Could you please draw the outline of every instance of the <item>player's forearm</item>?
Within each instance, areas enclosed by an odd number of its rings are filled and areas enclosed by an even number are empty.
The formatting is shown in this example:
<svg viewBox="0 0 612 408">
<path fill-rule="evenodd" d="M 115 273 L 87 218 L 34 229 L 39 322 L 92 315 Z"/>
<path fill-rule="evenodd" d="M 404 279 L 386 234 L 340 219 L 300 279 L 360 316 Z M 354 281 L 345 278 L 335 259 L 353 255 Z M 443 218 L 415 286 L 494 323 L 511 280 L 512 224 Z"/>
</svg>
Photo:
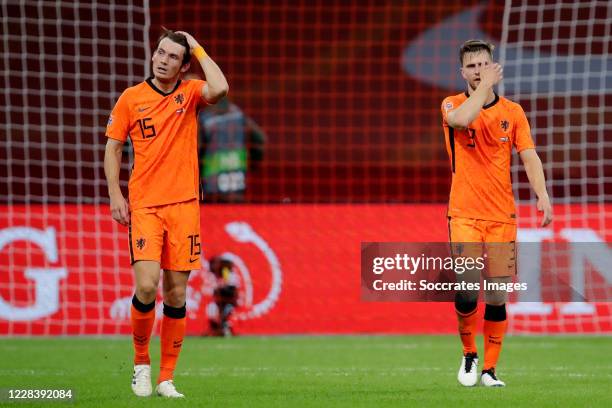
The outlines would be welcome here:
<svg viewBox="0 0 612 408">
<path fill-rule="evenodd" d="M 529 150 L 521 152 L 521 156 L 523 163 L 530 185 L 536 194 L 538 198 L 548 197 L 548 194 L 546 188 L 546 183 L 542 163 L 534 149 L 529 149 Z"/>
<path fill-rule="evenodd" d="M 223 73 L 219 67 L 207 54 L 204 49 L 192 35 L 184 31 L 178 31 L 176 32 L 185 36 L 190 47 L 192 55 L 197 59 L 201 66 L 206 78 L 206 82 L 202 95 L 208 102 L 215 103 L 229 92 L 229 85 Z"/>
<path fill-rule="evenodd" d="M 490 87 L 486 87 L 481 84 L 470 96 L 468 99 L 457 108 L 449 112 L 447 119 L 449 125 L 454 128 L 461 129 L 467 128 L 471 122 L 475 120 L 486 101 Z"/>
<path fill-rule="evenodd" d="M 119 182 L 120 170 L 121 165 L 122 151 L 112 144 L 108 143 L 106 146 L 104 160 L 104 170 L 107 182 L 109 198 L 122 195 Z"/>
<path fill-rule="evenodd" d="M 226 96 L 229 90 L 229 85 L 223 73 L 219 67 L 207 54 L 198 58 L 198 60 L 204 73 L 208 87 L 208 91 L 207 100 L 213 103 Z"/>
</svg>

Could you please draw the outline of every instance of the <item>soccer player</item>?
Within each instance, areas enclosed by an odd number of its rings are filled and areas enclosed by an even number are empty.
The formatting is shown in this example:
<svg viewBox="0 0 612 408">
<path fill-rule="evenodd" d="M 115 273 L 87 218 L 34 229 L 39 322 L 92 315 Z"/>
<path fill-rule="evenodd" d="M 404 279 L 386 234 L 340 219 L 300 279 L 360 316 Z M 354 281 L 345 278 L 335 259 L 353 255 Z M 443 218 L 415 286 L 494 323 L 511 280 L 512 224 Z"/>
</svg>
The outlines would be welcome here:
<svg viewBox="0 0 612 408">
<path fill-rule="evenodd" d="M 105 153 L 104 166 L 108 187 L 112 217 L 122 225 L 129 226 L 129 252 L 135 276 L 135 293 L 132 299 L 131 318 L 135 354 L 132 390 L 138 396 L 152 395 L 150 358 L 148 347 L 155 318 L 155 305 L 161 268 L 163 271 L 163 318 L 161 324 L 161 359 L 156 391 L 158 395 L 166 397 L 184 397 L 176 389 L 173 381 L 174 371 L 185 333 L 186 300 L 186 287 L 190 271 L 201 267 L 200 254 L 199 186 L 196 112 L 199 107 L 216 102 L 228 93 L 228 83 L 221 70 L 192 36 L 186 32 L 164 30 L 154 49 L 152 59 L 152 77 L 124 91 L 118 100 L 110 116 L 106 129 L 107 143 Z M 129 135 L 134 151 L 134 163 L 129 182 L 129 202 L 123 197 L 119 182 L 122 147 Z M 190 68 L 191 54 L 197 59 L 205 74 L 206 81 L 197 80 L 181 81 L 179 77 Z"/>
<path fill-rule="evenodd" d="M 459 54 L 461 73 L 467 84 L 467 90 L 463 93 L 445 98 L 441 107 L 443 125 L 452 173 L 452 183 L 448 210 L 449 232 L 453 256 L 477 257 L 488 254 L 486 281 L 508 283 L 516 273 L 515 249 L 516 231 L 516 217 L 510 171 L 512 148 L 516 149 L 522 161 L 531 186 L 537 196 L 537 209 L 543 213 L 542 227 L 552 222 L 552 210 L 541 162 L 535 150 L 528 122 L 521 106 L 495 93 L 493 87 L 503 79 L 503 68 L 493 61 L 493 45 L 480 40 L 469 40 L 461 46 Z M 495 371 L 507 324 L 506 309 L 507 291 L 485 291 L 484 336 L 484 363 L 480 378 L 483 386 L 505 386 L 504 382 L 498 379 Z M 478 380 L 478 358 L 475 338 L 477 322 L 477 308 L 478 292 L 457 292 L 455 302 L 459 333 L 463 346 L 463 356 L 458 375 L 459 382 L 465 386 L 475 386 Z M 480 271 L 472 270 L 460 278 L 480 282 Z"/>
</svg>

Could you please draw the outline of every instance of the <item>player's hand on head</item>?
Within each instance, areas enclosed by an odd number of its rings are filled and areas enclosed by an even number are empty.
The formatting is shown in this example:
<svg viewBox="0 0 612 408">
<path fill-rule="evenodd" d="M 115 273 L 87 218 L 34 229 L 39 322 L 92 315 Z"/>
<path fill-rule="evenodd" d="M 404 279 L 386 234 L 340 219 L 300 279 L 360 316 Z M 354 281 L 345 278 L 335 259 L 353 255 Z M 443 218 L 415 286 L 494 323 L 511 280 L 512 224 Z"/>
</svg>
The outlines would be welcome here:
<svg viewBox="0 0 612 408">
<path fill-rule="evenodd" d="M 543 213 L 543 216 L 541 226 L 544 227 L 548 225 L 552 222 L 553 218 L 552 212 L 552 208 L 549 197 L 547 196 L 538 199 L 537 203 L 537 207 L 538 211 Z"/>
<path fill-rule="evenodd" d="M 497 63 L 493 63 L 488 65 L 481 69 L 480 74 L 481 83 L 485 84 L 487 86 L 493 86 L 497 84 L 502 81 L 503 77 L 503 69 L 501 65 Z"/>
<path fill-rule="evenodd" d="M 127 202 L 123 196 L 119 197 L 111 197 L 111 201 L 110 205 L 111 209 L 111 212 L 113 219 L 122 225 L 127 226 L 129 223 L 129 206 Z"/>
<path fill-rule="evenodd" d="M 181 34 L 185 36 L 190 47 L 190 51 L 193 52 L 194 49 L 199 46 L 199 44 L 192 35 L 184 31 L 176 31 L 176 33 Z"/>
</svg>

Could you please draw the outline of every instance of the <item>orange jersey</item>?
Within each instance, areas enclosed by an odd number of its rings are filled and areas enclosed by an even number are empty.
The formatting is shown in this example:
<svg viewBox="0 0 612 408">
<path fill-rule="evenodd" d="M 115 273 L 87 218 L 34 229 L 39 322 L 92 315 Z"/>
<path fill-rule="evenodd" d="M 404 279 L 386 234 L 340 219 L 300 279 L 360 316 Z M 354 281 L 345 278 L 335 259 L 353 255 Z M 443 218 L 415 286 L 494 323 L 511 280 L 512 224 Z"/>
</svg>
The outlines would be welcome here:
<svg viewBox="0 0 612 408">
<path fill-rule="evenodd" d="M 512 188 L 510 170 L 513 145 L 518 152 L 535 147 L 530 131 L 529 125 L 524 112 L 520 105 L 496 94 L 493 102 L 483 107 L 475 120 L 463 131 L 448 126 L 447 114 L 468 99 L 467 92 L 445 98 L 441 107 L 446 144 L 452 171 L 452 182 L 448 212 L 448 216 L 495 221 L 516 224 L 515 206 Z"/>
<path fill-rule="evenodd" d="M 197 142 L 197 122 L 196 115 L 198 107 L 205 103 L 201 96 L 201 90 L 205 82 L 200 80 L 179 81 L 173 91 L 165 94 L 152 83 L 151 78 L 125 90 L 119 98 L 110 116 L 106 131 L 107 137 L 124 142 L 130 137 L 134 151 L 134 161 L 129 183 L 129 201 L 131 210 L 187 201 L 199 197 L 199 176 Z"/>
</svg>

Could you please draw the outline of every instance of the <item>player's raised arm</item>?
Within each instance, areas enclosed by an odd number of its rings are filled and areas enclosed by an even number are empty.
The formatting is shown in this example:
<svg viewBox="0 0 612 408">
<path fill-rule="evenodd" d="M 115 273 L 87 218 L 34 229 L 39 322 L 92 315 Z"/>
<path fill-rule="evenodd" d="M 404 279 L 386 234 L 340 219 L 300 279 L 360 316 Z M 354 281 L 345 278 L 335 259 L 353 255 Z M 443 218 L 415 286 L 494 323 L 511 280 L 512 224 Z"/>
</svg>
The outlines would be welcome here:
<svg viewBox="0 0 612 408">
<path fill-rule="evenodd" d="M 543 212 L 543 216 L 541 226 L 544 227 L 552 222 L 552 208 L 549 196 L 546 189 L 545 178 L 542 163 L 535 149 L 527 149 L 520 152 L 519 154 L 523 163 L 530 185 L 538 197 L 537 206 L 538 211 Z"/>
<path fill-rule="evenodd" d="M 120 169 L 122 156 L 123 142 L 108 137 L 105 150 L 104 163 L 104 169 L 107 182 L 110 201 L 110 206 L 113 219 L 125 226 L 129 224 L 129 209 L 128 204 L 121 191 L 119 181 Z"/>
<path fill-rule="evenodd" d="M 475 76 L 479 83 L 475 90 L 471 93 L 467 100 L 457 108 L 449 112 L 447 116 L 447 121 L 450 126 L 457 129 L 466 129 L 472 121 L 476 119 L 480 111 L 485 104 L 493 87 L 503 79 L 503 71 L 501 65 L 494 63 L 480 68 L 472 66 L 469 62 L 462 70 L 476 70 Z"/>
<path fill-rule="evenodd" d="M 202 89 L 202 98 L 204 99 L 209 103 L 213 104 L 228 94 L 229 87 L 228 83 L 223 73 L 219 67 L 206 53 L 201 45 L 197 42 L 193 36 L 183 31 L 178 31 L 176 32 L 182 34 L 186 37 L 191 50 L 192 55 L 197 59 L 201 66 L 205 75 L 206 83 Z"/>
</svg>

